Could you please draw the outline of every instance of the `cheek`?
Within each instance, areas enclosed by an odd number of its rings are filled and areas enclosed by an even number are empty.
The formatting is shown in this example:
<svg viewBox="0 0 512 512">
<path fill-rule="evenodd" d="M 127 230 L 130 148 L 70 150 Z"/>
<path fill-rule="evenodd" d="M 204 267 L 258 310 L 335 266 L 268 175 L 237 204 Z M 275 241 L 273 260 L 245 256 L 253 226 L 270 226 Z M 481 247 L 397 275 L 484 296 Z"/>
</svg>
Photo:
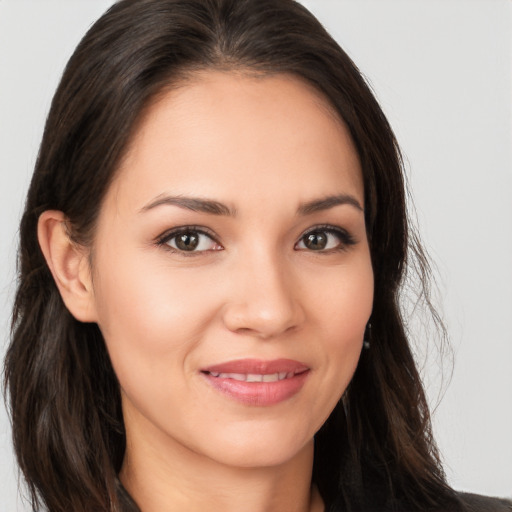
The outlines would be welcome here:
<svg viewBox="0 0 512 512">
<path fill-rule="evenodd" d="M 122 386 L 128 385 L 128 381 L 138 379 L 139 386 L 146 374 L 148 383 L 157 379 L 156 369 L 164 367 L 170 371 L 174 368 L 184 365 L 186 357 L 198 339 L 202 326 L 207 322 L 213 313 L 214 305 L 195 286 L 191 286 L 190 277 L 184 273 L 175 272 L 150 257 L 143 258 L 139 254 L 132 258 L 125 254 L 118 262 L 105 257 L 102 261 L 103 267 L 98 269 L 98 281 L 95 287 L 95 296 L 97 308 L 98 324 L 103 335 L 116 373 Z M 160 364 L 165 360 L 165 365 Z"/>
<path fill-rule="evenodd" d="M 341 349 L 345 346 L 352 344 L 356 340 L 360 343 L 363 338 L 364 331 L 370 317 L 373 305 L 374 280 L 372 267 L 369 256 L 359 257 L 352 262 L 335 270 L 331 270 L 323 276 L 319 276 L 314 291 L 311 295 L 311 310 L 316 312 L 318 316 L 317 323 L 326 330 L 326 338 L 330 340 L 333 346 Z"/>
<path fill-rule="evenodd" d="M 322 377 L 325 388 L 331 391 L 321 395 L 322 407 L 327 414 L 323 416 L 325 420 L 346 389 L 355 371 L 360 357 L 365 330 L 371 314 L 373 303 L 373 294 L 374 286 L 373 273 L 369 258 L 349 272 L 339 272 L 338 277 L 330 280 L 323 294 L 319 294 L 314 300 L 322 306 L 315 309 L 319 315 L 316 322 L 319 330 L 319 339 L 323 342 L 322 361 L 321 367 L 326 371 Z"/>
<path fill-rule="evenodd" d="M 152 418 L 152 423 L 166 425 L 174 422 L 165 411 L 180 408 L 185 397 L 190 396 L 190 378 L 193 355 L 200 342 L 203 328 L 214 314 L 213 300 L 202 294 L 192 283 L 189 274 L 175 271 L 156 262 L 151 258 L 144 259 L 140 256 L 135 258 L 123 257 L 123 261 L 108 265 L 112 270 L 101 274 L 102 278 L 98 286 L 97 301 L 99 308 L 99 326 L 102 332 L 113 367 L 123 393 L 123 412 L 138 410 L 135 418 Z M 133 404 L 127 409 L 126 402 Z"/>
</svg>

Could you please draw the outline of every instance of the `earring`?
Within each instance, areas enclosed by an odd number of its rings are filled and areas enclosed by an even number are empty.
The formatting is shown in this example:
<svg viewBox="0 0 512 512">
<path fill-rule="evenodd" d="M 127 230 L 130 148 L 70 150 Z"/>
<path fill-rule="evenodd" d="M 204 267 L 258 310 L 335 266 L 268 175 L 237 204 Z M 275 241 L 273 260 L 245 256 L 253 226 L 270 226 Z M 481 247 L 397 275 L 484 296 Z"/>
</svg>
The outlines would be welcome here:
<svg viewBox="0 0 512 512">
<path fill-rule="evenodd" d="M 366 327 L 364 336 L 363 347 L 366 351 L 370 349 L 371 335 L 371 329 L 372 327 L 370 322 L 369 321 Z"/>
</svg>

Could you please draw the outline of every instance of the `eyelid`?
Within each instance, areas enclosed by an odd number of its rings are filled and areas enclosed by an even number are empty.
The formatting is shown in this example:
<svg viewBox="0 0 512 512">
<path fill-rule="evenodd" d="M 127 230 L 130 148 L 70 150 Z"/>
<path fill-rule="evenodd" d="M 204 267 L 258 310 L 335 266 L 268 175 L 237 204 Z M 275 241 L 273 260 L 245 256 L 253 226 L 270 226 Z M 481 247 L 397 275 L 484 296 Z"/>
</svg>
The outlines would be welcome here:
<svg viewBox="0 0 512 512">
<path fill-rule="evenodd" d="M 319 253 L 328 253 L 342 250 L 346 250 L 348 246 L 356 245 L 357 241 L 352 234 L 345 229 L 339 226 L 328 224 L 322 224 L 313 226 L 302 233 L 294 246 L 294 250 L 300 250 Z M 211 230 L 203 226 L 193 225 L 177 226 L 167 230 L 155 239 L 156 245 L 165 247 L 169 251 L 186 256 L 194 256 L 210 252 L 212 250 L 192 251 L 183 251 L 172 247 L 168 245 L 169 241 L 181 233 L 188 232 L 193 232 L 207 236 L 214 242 L 223 248 L 216 234 Z M 315 251 L 304 248 L 297 249 L 297 245 L 307 236 L 312 233 L 324 231 L 336 235 L 340 241 L 339 246 L 334 248 Z"/>
<path fill-rule="evenodd" d="M 327 253 L 345 250 L 350 246 L 355 245 L 357 242 L 356 238 L 346 229 L 339 226 L 328 224 L 320 224 L 312 227 L 303 232 L 295 245 L 295 248 L 307 235 L 317 232 L 327 232 L 335 235 L 339 238 L 340 242 L 339 246 L 335 248 L 315 251 L 301 248 L 300 250 L 319 253 Z"/>
<path fill-rule="evenodd" d="M 222 247 L 222 245 L 218 240 L 218 238 L 210 229 L 203 226 L 191 225 L 185 225 L 181 226 L 177 226 L 167 230 L 156 238 L 155 241 L 156 245 L 164 247 L 170 251 L 187 256 L 192 256 L 211 251 L 206 250 L 200 251 L 182 251 L 169 246 L 168 243 L 171 239 L 184 232 L 191 232 L 204 235 L 208 237 L 217 244 Z"/>
</svg>

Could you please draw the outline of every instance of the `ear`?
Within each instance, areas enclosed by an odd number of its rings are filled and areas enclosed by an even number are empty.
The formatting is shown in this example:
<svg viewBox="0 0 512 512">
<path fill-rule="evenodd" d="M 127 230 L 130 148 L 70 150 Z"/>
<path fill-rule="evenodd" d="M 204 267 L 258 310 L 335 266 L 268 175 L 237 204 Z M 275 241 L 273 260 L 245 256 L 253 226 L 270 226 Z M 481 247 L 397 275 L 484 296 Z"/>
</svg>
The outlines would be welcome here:
<svg viewBox="0 0 512 512">
<path fill-rule="evenodd" d="M 64 302 L 67 308 L 76 319 L 83 322 L 93 322 L 97 321 L 90 265 L 88 259 L 89 251 L 84 247 L 74 242 L 70 238 L 67 227 L 67 218 L 62 212 L 54 210 L 47 210 L 40 215 L 38 223 L 38 238 L 41 249 Z"/>
</svg>

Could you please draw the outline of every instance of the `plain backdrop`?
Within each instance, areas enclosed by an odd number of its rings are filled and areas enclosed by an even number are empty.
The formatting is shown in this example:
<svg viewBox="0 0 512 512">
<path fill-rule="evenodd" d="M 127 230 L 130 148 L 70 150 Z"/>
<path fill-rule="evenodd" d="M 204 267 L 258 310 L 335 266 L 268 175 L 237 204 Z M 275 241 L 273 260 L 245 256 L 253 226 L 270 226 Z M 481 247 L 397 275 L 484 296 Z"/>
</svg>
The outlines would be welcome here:
<svg viewBox="0 0 512 512">
<path fill-rule="evenodd" d="M 512 497 L 512 118 L 512 2 L 505 0 L 304 0 L 364 73 L 373 88 L 396 133 L 405 154 L 408 174 L 423 238 L 438 267 L 440 297 L 455 356 L 454 370 L 446 363 L 443 384 L 436 356 L 421 359 L 434 416 L 434 426 L 450 482 L 456 489 Z M 5 351 L 12 298 L 15 287 L 15 259 L 17 226 L 51 98 L 67 59 L 88 27 L 113 1 L 105 0 L 0 0 L 0 308 L 1 352 Z M 4 408 L 0 406 L 0 512 L 29 511 L 17 495 L 17 471 L 12 455 L 9 423 Z M 433 354 L 435 346 L 420 337 L 419 353 Z"/>
</svg>

